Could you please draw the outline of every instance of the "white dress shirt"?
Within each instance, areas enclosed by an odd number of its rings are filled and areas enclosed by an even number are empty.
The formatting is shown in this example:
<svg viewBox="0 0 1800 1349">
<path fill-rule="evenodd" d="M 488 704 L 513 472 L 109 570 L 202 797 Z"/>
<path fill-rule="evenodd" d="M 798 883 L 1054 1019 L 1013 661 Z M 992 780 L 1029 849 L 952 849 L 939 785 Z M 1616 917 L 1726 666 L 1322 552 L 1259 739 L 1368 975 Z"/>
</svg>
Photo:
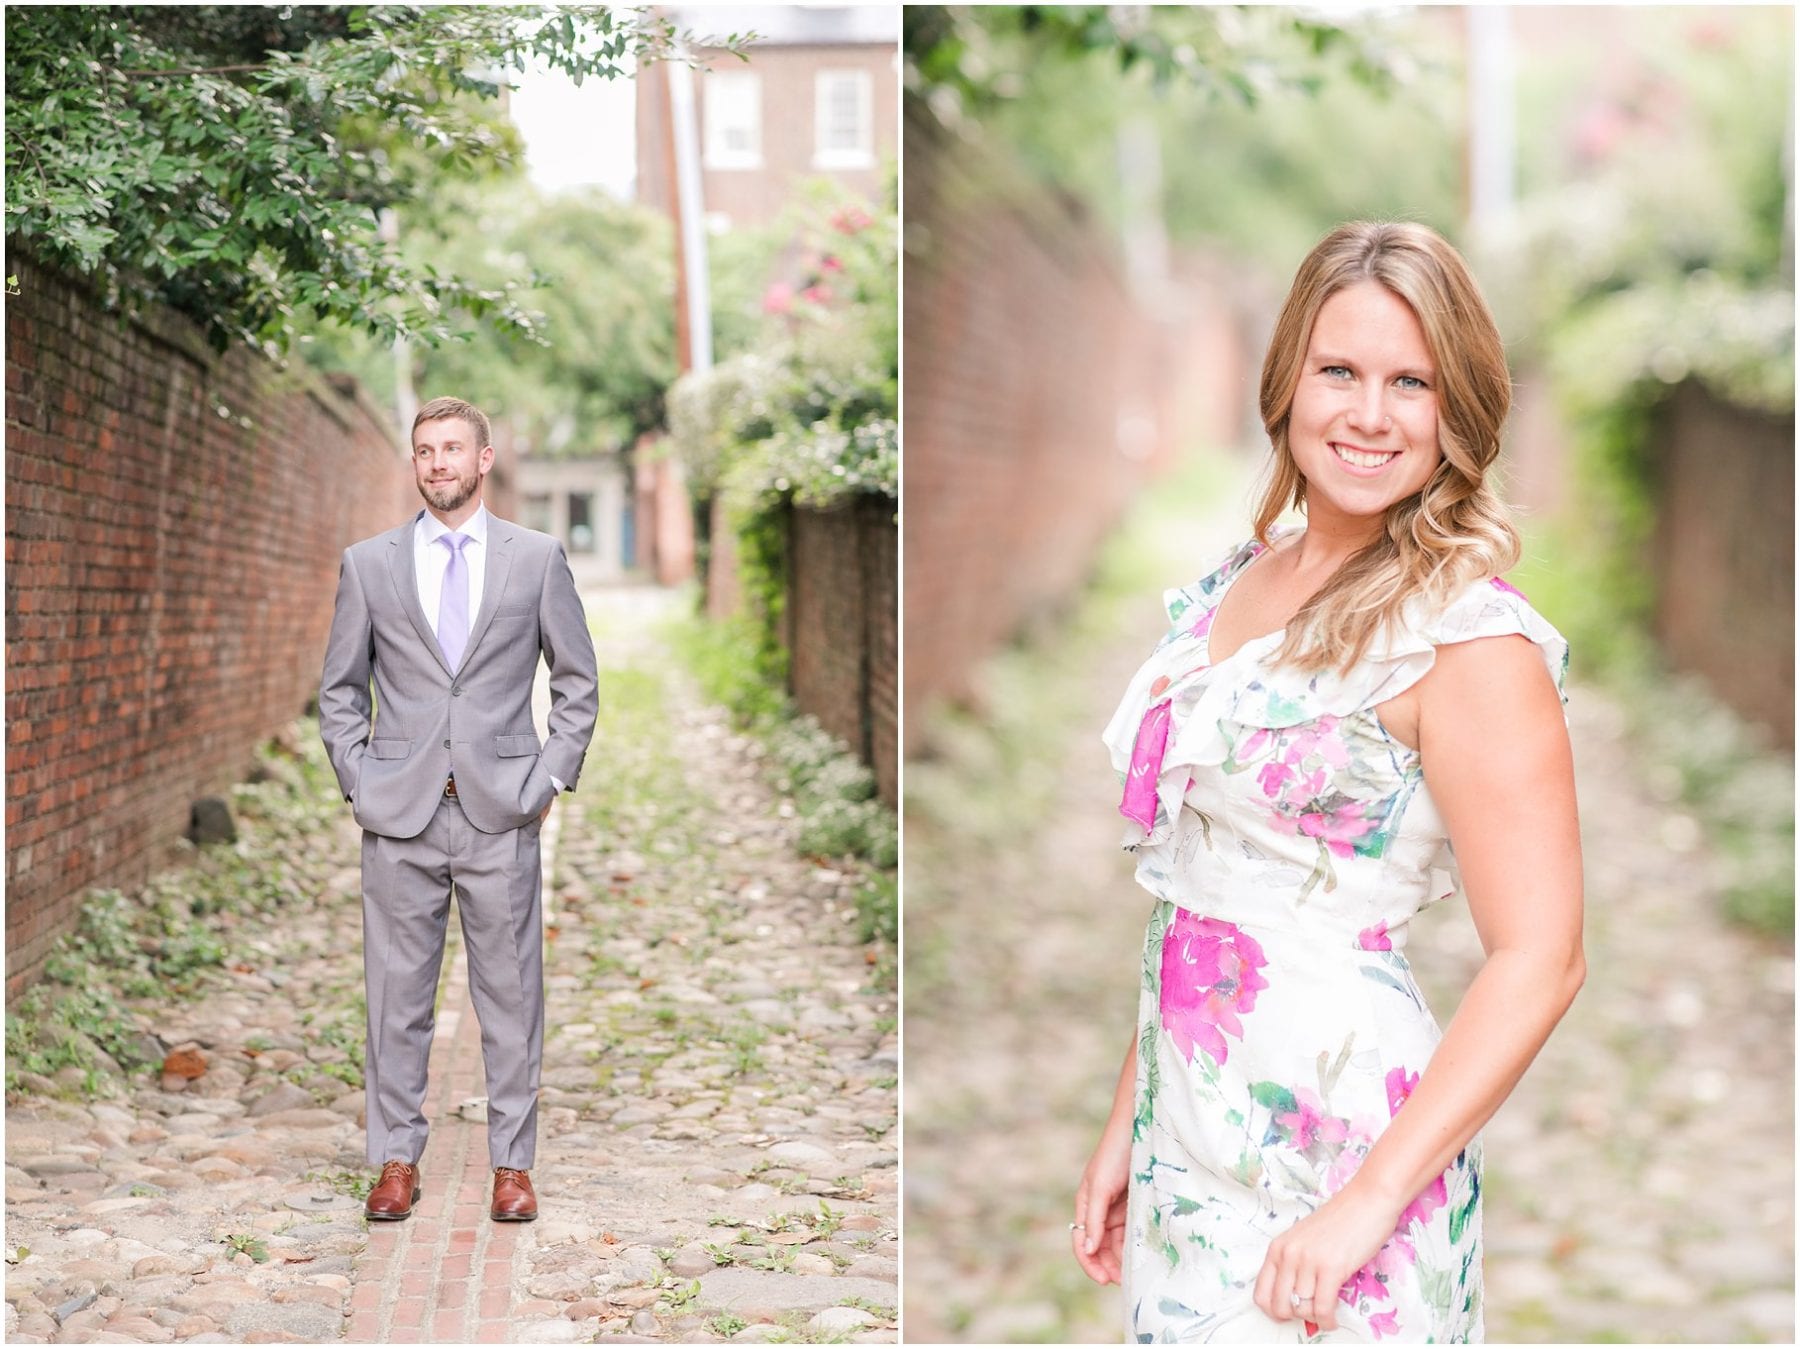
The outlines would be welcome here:
<svg viewBox="0 0 1800 1349">
<path fill-rule="evenodd" d="M 431 511 L 425 511 L 414 529 L 414 561 L 420 603 L 432 631 L 437 631 L 443 583 L 450 557 L 450 548 L 436 541 L 452 532 Z M 486 569 L 489 516 L 484 503 L 457 532 L 467 536 L 462 552 L 468 579 L 468 618 L 472 634 L 483 596 Z"/>
</svg>

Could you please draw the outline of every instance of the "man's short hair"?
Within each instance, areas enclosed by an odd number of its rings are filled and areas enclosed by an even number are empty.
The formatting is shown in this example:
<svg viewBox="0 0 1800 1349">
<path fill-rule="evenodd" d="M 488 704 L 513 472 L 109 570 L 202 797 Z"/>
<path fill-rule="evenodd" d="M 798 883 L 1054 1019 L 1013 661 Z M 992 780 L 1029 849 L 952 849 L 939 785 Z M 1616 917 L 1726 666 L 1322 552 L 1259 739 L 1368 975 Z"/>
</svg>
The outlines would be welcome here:
<svg viewBox="0 0 1800 1349">
<path fill-rule="evenodd" d="M 465 420 L 475 431 L 479 439 L 477 450 L 491 445 L 491 430 L 489 419 L 478 408 L 463 400 L 451 397 L 440 397 L 429 401 L 420 407 L 415 416 L 411 433 L 415 435 L 420 425 L 430 421 L 458 418 Z"/>
</svg>

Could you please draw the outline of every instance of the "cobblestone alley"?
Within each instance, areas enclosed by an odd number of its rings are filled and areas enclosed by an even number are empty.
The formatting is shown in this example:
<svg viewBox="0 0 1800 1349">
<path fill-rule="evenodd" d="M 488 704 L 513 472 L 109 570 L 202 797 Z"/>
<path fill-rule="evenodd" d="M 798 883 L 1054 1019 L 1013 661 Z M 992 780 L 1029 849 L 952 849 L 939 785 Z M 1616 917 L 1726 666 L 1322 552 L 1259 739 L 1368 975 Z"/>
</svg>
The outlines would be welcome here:
<svg viewBox="0 0 1800 1349">
<path fill-rule="evenodd" d="M 25 1079 L 7 1111 L 6 1337 L 13 1342 L 251 1342 L 894 1341 L 897 1300 L 897 1012 L 848 920 L 859 878 L 796 855 L 792 814 L 758 770 L 756 745 L 695 696 L 654 635 L 678 596 L 626 587 L 586 595 L 602 671 L 600 723 L 578 793 L 559 802 L 545 830 L 548 1018 L 535 1180 L 543 1216 L 533 1224 L 490 1223 L 479 1039 L 454 917 L 432 1060 L 430 1144 L 421 1163 L 425 1199 L 408 1222 L 366 1225 L 357 1195 L 366 1186 L 357 1059 L 362 1038 L 358 834 L 325 773 L 286 853 L 287 902 L 228 928 L 228 956 L 198 996 L 133 1002 L 168 1049 L 192 1048 L 197 1078 L 137 1076 L 129 1093 L 77 1101 L 79 1073 Z"/>
</svg>

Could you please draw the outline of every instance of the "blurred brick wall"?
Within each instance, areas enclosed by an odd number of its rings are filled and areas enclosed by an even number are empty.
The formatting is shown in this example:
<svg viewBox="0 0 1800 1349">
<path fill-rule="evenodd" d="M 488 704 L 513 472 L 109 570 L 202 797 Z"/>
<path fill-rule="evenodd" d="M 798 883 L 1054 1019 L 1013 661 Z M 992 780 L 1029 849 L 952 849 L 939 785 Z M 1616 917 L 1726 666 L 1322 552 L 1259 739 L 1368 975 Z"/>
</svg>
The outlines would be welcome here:
<svg viewBox="0 0 1800 1349">
<path fill-rule="evenodd" d="M 801 712 L 810 713 L 873 770 L 880 799 L 897 806 L 899 651 L 898 616 L 898 532 L 892 500 L 864 497 L 828 511 L 789 509 L 786 520 L 788 577 L 782 638 L 790 659 L 789 690 Z M 712 536 L 705 605 L 708 618 L 723 619 L 745 610 L 736 540 L 722 502 L 714 501 L 711 517 Z"/>
<path fill-rule="evenodd" d="M 357 396 L 239 349 L 219 358 L 185 320 L 155 313 L 123 329 L 84 289 L 15 255 L 21 290 L 6 303 L 7 1000 L 34 978 L 56 936 L 73 926 L 86 887 L 136 885 L 165 862 L 197 796 L 221 793 L 251 770 L 255 746 L 303 712 L 316 694 L 343 547 L 403 521 L 419 505 L 396 429 Z"/>
<path fill-rule="evenodd" d="M 971 140 L 950 139 L 910 102 L 906 112 L 906 253 L 903 444 L 907 747 L 916 748 L 921 709 L 931 700 L 980 701 L 975 672 L 981 661 L 1044 613 L 1056 611 L 1089 577 L 1101 545 L 1140 486 L 1198 442 L 1227 446 L 1242 439 L 1255 371 L 1247 358 L 1257 320 L 1206 268 L 1179 261 L 1159 295 L 1133 297 L 1103 228 Z"/>
<path fill-rule="evenodd" d="M 728 513 L 723 496 L 714 497 L 709 510 L 709 532 L 705 603 L 705 612 L 709 619 L 724 619 L 739 613 L 744 605 L 739 573 L 739 551 L 735 534 L 730 525 Z"/>
<path fill-rule="evenodd" d="M 647 573 L 659 585 L 677 585 L 693 577 L 695 570 L 695 534 L 694 509 L 679 462 L 670 457 L 657 457 L 657 438 L 647 435 L 639 438 L 633 457 L 636 567 Z"/>
<path fill-rule="evenodd" d="M 1674 666 L 1701 674 L 1717 694 L 1742 715 L 1769 728 L 1784 747 L 1794 745 L 1794 418 L 1752 411 L 1722 402 L 1693 380 L 1676 388 L 1658 416 L 1652 444 L 1657 477 L 1653 553 L 1657 596 L 1654 621 L 1657 639 Z"/>
<path fill-rule="evenodd" d="M 883 498 L 857 498 L 853 503 L 828 511 L 792 510 L 788 516 L 789 580 L 787 615 L 791 687 L 796 703 L 852 749 L 874 771 L 880 798 L 897 805 L 897 695 L 898 639 L 897 538 L 893 503 Z"/>
</svg>

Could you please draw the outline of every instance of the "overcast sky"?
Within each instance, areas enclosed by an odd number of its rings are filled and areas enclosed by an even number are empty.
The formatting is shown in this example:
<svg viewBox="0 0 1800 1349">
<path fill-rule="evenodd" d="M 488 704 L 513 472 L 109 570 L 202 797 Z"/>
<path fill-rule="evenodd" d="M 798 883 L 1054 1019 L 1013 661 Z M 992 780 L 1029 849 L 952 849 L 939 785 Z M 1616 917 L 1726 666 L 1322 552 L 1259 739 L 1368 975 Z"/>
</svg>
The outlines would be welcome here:
<svg viewBox="0 0 1800 1349">
<path fill-rule="evenodd" d="M 634 83 L 630 80 L 589 80 L 579 89 L 563 74 L 523 74 L 510 100 L 510 112 L 526 143 L 529 178 L 541 189 L 552 191 L 587 184 L 600 184 L 622 200 L 631 197 L 634 172 Z"/>
</svg>

